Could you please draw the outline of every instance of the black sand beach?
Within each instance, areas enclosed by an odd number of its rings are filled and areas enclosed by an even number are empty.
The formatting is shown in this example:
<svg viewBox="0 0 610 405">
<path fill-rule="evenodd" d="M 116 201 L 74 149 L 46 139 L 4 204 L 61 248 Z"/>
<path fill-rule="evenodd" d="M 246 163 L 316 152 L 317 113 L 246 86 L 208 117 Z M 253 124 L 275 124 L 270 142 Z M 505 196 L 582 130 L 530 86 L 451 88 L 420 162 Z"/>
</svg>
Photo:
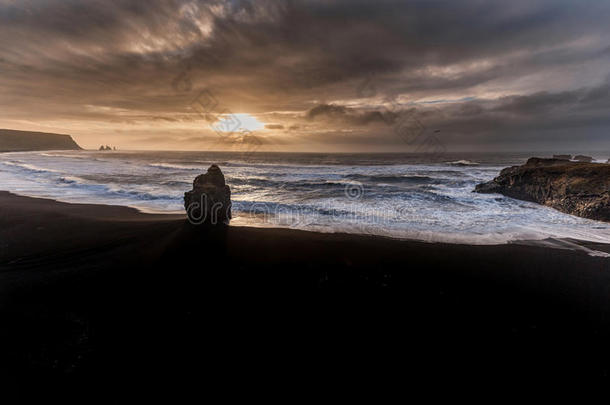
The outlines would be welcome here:
<svg viewBox="0 0 610 405">
<path fill-rule="evenodd" d="M 583 252 L 521 245 L 473 246 L 415 242 L 365 236 L 229 226 L 221 229 L 194 228 L 180 215 L 147 215 L 125 207 L 68 204 L 0 193 L 1 366 L 7 394 L 24 401 L 40 399 L 84 403 L 133 403 L 146 398 L 179 398 L 210 387 L 230 386 L 240 380 L 264 380 L 278 384 L 302 381 L 299 374 L 326 381 L 348 372 L 366 380 L 388 373 L 399 379 L 408 372 L 427 379 L 509 376 L 518 379 L 574 375 L 590 378 L 609 378 L 610 259 L 590 256 Z M 607 246 L 591 246 L 607 252 Z"/>
</svg>

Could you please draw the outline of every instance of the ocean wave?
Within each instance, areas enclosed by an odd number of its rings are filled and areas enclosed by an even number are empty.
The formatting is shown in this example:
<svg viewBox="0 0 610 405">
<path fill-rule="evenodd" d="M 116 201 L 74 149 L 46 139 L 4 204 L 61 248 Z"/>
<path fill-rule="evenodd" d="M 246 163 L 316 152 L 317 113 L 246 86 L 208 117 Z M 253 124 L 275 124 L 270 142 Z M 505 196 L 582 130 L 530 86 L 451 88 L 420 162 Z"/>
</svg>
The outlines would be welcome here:
<svg viewBox="0 0 610 405">
<path fill-rule="evenodd" d="M 335 186 L 344 186 L 353 183 L 347 180 L 345 181 L 317 180 L 298 180 L 292 179 L 288 180 L 264 178 L 252 176 L 253 177 L 249 177 L 227 178 L 227 182 L 233 185 L 241 185 L 256 186 L 264 188 L 276 189 L 281 188 L 301 188 L 305 187 L 309 188 Z"/>
<path fill-rule="evenodd" d="M 68 202 L 89 202 L 124 205 L 155 212 L 183 212 L 183 192 L 190 189 L 194 177 L 215 162 L 220 164 L 233 196 L 234 210 L 239 218 L 255 215 L 259 224 L 268 213 L 268 226 L 290 227 L 331 232 L 367 233 L 401 238 L 468 243 L 505 243 L 512 240 L 570 236 L 577 239 L 610 242 L 610 226 L 577 218 L 534 204 L 496 196 L 471 193 L 476 183 L 492 179 L 500 169 L 518 161 L 476 157 L 482 166 L 459 155 L 442 162 L 403 159 L 369 158 L 338 156 L 333 160 L 343 164 L 330 164 L 328 159 L 311 160 L 304 156 L 294 162 L 288 158 L 247 161 L 243 155 L 222 155 L 223 159 L 213 159 L 203 154 L 165 152 L 98 155 L 104 161 L 98 164 L 92 153 L 38 153 L 2 155 L 0 181 L 8 191 L 50 197 Z M 346 185 L 362 184 L 362 192 L 352 199 L 346 195 Z"/>
<path fill-rule="evenodd" d="M 419 170 L 414 173 L 420 176 L 435 176 L 433 177 L 443 176 L 452 178 L 459 177 L 470 177 L 469 172 L 462 170 L 453 170 L 441 169 L 439 170 L 424 170 L 426 171 Z"/>
<path fill-rule="evenodd" d="M 321 179 L 303 180 L 286 180 L 263 178 L 233 178 L 226 181 L 232 186 L 248 186 L 275 192 L 281 190 L 297 192 L 325 191 L 333 190 L 342 194 L 347 186 L 353 185 L 355 181 L 350 179 L 326 180 Z"/>
<path fill-rule="evenodd" d="M 168 163 L 160 162 L 162 163 L 151 163 L 147 166 L 151 167 L 170 170 L 180 170 L 199 171 L 203 171 L 204 169 L 202 166 L 196 167 L 178 164 Z"/>
<path fill-rule="evenodd" d="M 458 161 L 444 162 L 447 164 L 454 166 L 477 166 L 480 164 L 478 163 L 473 161 L 467 160 L 456 160 Z"/>
<path fill-rule="evenodd" d="M 329 207 L 325 205 L 307 204 L 294 204 L 275 202 L 265 202 L 246 200 L 232 200 L 232 209 L 237 213 L 256 215 L 264 214 L 275 217 L 298 218 L 302 220 L 306 217 L 310 217 L 318 215 L 322 216 L 339 218 L 340 217 L 354 216 L 354 212 L 349 210 Z"/>
<path fill-rule="evenodd" d="M 76 159 L 88 159 L 88 157 L 83 155 L 77 156 L 79 155 L 66 154 L 47 152 L 40 152 L 42 153 L 37 153 L 38 156 L 51 157 L 65 158 Z"/>
<path fill-rule="evenodd" d="M 180 181 L 169 180 L 167 181 L 161 181 L 160 184 L 165 186 L 174 187 L 183 186 L 188 187 L 192 185 L 192 182 Z"/>
<path fill-rule="evenodd" d="M 307 168 L 308 169 L 331 169 L 337 166 L 327 165 L 318 165 L 300 164 L 276 163 L 246 162 L 233 161 L 231 162 L 225 162 L 224 166 L 229 167 L 239 168 L 258 169 L 286 169 L 291 170 Z"/>
<path fill-rule="evenodd" d="M 61 176 L 57 178 L 57 183 L 72 190 L 72 193 L 79 195 L 83 193 L 96 195 L 102 199 L 109 199 L 110 203 L 116 197 L 123 199 L 141 201 L 168 200 L 179 200 L 181 196 L 166 193 L 167 189 L 159 193 L 155 193 L 144 189 L 145 185 L 140 189 L 126 189 L 123 185 L 110 183 L 104 184 L 94 182 L 75 176 Z"/>
<path fill-rule="evenodd" d="M 61 176 L 57 179 L 59 183 L 70 184 L 83 184 L 87 181 L 83 179 L 75 176 Z"/>
<path fill-rule="evenodd" d="M 70 158 L 74 157 L 70 155 L 59 154 L 44 152 L 40 153 L 38 153 L 38 156 L 53 157 L 60 157 Z"/>
<path fill-rule="evenodd" d="M 5 161 L 1 163 L 7 166 L 14 167 L 33 173 L 60 173 L 59 171 L 47 168 L 39 167 L 34 165 L 21 162 L 11 161 Z"/>
<path fill-rule="evenodd" d="M 117 196 L 126 196 L 140 200 L 150 201 L 153 200 L 177 200 L 179 199 L 176 195 L 160 194 L 154 194 L 147 192 L 136 190 L 114 190 L 110 193 Z"/>
<path fill-rule="evenodd" d="M 424 175 L 385 175 L 387 174 L 379 175 L 370 175 L 356 174 L 352 174 L 345 177 L 349 179 L 354 180 L 362 182 L 369 182 L 374 183 L 378 182 L 389 183 L 403 183 L 422 184 L 426 184 L 440 181 L 440 179 Z"/>
<path fill-rule="evenodd" d="M 389 176 L 385 175 L 374 176 L 350 175 L 341 179 L 327 180 L 315 178 L 310 180 L 298 179 L 283 180 L 276 178 L 246 177 L 233 178 L 227 177 L 227 183 L 244 191 L 251 190 L 263 190 L 270 194 L 283 195 L 288 192 L 295 196 L 301 196 L 306 199 L 344 196 L 346 188 L 356 184 L 364 189 L 363 198 L 378 197 L 385 194 L 390 197 L 410 198 L 419 191 L 432 191 L 440 187 L 451 189 L 458 189 L 472 184 L 472 188 L 476 182 L 463 180 L 414 175 Z"/>
<path fill-rule="evenodd" d="M 81 155 L 73 154 L 65 154 L 48 152 L 36 153 L 37 156 L 48 157 L 62 159 L 73 159 L 78 161 L 97 162 L 112 162 L 115 160 L 102 159 L 94 157 L 89 154 L 79 154 Z"/>
</svg>

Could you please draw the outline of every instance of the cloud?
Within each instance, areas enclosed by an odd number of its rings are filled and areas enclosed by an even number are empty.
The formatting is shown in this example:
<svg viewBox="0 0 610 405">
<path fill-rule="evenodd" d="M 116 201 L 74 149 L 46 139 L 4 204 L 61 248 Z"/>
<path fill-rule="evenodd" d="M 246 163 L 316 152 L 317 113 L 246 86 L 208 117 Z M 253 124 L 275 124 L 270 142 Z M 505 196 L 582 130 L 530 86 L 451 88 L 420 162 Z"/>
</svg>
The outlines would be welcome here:
<svg viewBox="0 0 610 405">
<path fill-rule="evenodd" d="M 492 142 L 551 142 L 549 133 L 573 126 L 597 135 L 605 124 L 602 110 L 607 107 L 610 52 L 610 3 L 603 1 L 576 3 L 565 0 L 521 0 L 487 3 L 476 0 L 430 2 L 393 0 L 271 1 L 121 0 L 36 0 L 0 1 L 0 127 L 16 122 L 34 122 L 74 131 L 93 138 L 97 133 L 86 128 L 110 122 L 154 130 L 155 125 L 178 130 L 187 125 L 207 125 L 201 114 L 193 110 L 193 98 L 205 88 L 215 99 L 206 114 L 211 117 L 226 113 L 270 114 L 275 111 L 294 111 L 289 115 L 272 115 L 273 124 L 301 135 L 286 139 L 302 142 L 310 134 L 324 133 L 328 142 L 346 143 L 346 137 L 373 144 L 385 142 L 384 131 L 396 124 L 400 111 L 415 107 L 425 118 L 456 129 L 456 136 L 447 136 L 447 143 L 463 144 L 467 132 L 469 142 L 484 144 Z M 532 140 L 510 131 L 527 129 Z M 545 127 L 545 134 L 537 135 L 533 128 Z M 438 104 L 436 109 L 424 105 L 424 101 Z"/>
<path fill-rule="evenodd" d="M 310 120 L 318 119 L 322 117 L 326 119 L 342 121 L 356 125 L 366 125 L 370 123 L 380 123 L 391 124 L 395 121 L 397 117 L 395 113 L 391 111 L 359 111 L 345 106 L 330 104 L 320 104 L 307 111 L 306 118 Z"/>
</svg>

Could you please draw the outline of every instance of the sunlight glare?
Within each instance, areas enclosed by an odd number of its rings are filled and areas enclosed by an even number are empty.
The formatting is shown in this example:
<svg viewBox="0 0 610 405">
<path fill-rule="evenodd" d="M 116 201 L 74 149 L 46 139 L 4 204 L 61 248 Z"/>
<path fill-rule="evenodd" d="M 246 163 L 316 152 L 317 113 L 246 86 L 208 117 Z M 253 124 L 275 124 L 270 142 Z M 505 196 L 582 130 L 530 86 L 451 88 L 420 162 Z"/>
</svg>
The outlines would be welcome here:
<svg viewBox="0 0 610 405">
<path fill-rule="evenodd" d="M 253 131 L 262 130 L 265 126 L 265 124 L 260 122 L 252 115 L 244 113 L 237 113 L 235 114 L 227 114 L 222 116 L 213 126 L 218 130 L 224 132 Z"/>
</svg>

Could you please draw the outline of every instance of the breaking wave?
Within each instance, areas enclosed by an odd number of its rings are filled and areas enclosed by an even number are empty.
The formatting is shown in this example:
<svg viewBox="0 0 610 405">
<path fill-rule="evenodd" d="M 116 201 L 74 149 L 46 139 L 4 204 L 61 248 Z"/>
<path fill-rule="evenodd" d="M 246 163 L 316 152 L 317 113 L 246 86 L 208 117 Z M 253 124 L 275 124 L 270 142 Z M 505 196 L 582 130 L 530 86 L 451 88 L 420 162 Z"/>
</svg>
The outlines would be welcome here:
<svg viewBox="0 0 610 405">
<path fill-rule="evenodd" d="M 258 154 L 249 161 L 240 153 L 144 152 L 112 153 L 82 151 L 71 153 L 48 152 L 0 154 L 0 181 L 3 189 L 24 195 L 47 197 L 69 202 L 99 203 L 131 206 L 147 212 L 183 212 L 183 193 L 190 188 L 194 178 L 213 162 L 219 164 L 232 191 L 234 223 L 255 226 L 276 226 L 328 232 L 362 233 L 439 242 L 483 244 L 506 243 L 522 240 L 541 240 L 571 238 L 610 244 L 610 225 L 564 214 L 544 206 L 491 194 L 477 194 L 472 192 L 476 184 L 491 180 L 503 167 L 523 163 L 529 156 L 482 155 L 449 157 L 440 161 L 427 161 L 423 156 L 382 155 L 362 155 Z"/>
</svg>

